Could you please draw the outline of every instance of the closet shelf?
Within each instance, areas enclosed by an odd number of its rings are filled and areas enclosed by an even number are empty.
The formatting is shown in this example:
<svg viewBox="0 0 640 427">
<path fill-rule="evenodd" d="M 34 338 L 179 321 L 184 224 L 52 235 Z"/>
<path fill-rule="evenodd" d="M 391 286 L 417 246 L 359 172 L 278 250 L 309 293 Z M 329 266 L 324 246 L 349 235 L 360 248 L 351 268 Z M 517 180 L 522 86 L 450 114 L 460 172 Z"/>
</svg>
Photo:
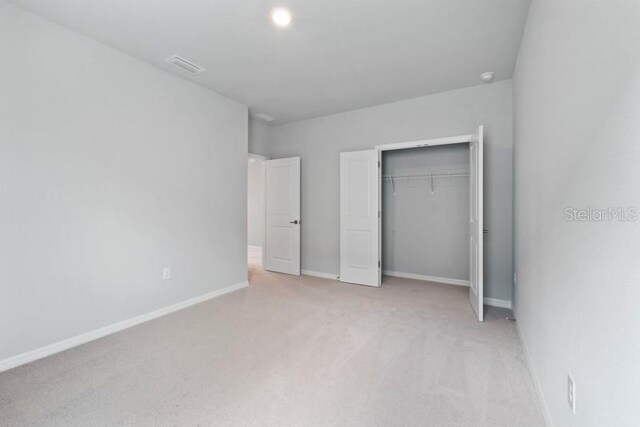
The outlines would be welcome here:
<svg viewBox="0 0 640 427">
<path fill-rule="evenodd" d="M 389 180 L 412 179 L 419 179 L 423 178 L 427 179 L 443 177 L 466 177 L 470 176 L 470 171 L 461 171 L 439 172 L 414 174 L 392 175 L 385 175 L 381 178 L 384 180 Z"/>
</svg>

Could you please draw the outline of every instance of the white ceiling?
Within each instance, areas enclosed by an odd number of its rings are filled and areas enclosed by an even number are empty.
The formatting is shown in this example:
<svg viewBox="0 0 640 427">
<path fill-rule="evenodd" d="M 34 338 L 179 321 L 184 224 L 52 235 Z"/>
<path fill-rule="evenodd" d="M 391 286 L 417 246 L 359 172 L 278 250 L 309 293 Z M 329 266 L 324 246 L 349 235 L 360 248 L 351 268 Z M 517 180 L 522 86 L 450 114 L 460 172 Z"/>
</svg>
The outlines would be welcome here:
<svg viewBox="0 0 640 427">
<path fill-rule="evenodd" d="M 485 71 L 495 71 L 497 80 L 511 78 L 530 0 L 157 0 L 14 0 L 17 4 L 46 18 L 101 41 L 170 72 L 190 79 L 249 106 L 253 114 L 265 113 L 277 119 L 272 123 L 282 123 L 411 98 L 448 90 L 480 84 L 479 75 Z M 206 68 L 206 72 L 192 76 L 168 64 L 163 60 L 173 54 L 178 54 Z M 278 29 L 270 22 L 270 11 L 279 5 L 291 9 L 294 21 L 288 29 Z"/>
</svg>

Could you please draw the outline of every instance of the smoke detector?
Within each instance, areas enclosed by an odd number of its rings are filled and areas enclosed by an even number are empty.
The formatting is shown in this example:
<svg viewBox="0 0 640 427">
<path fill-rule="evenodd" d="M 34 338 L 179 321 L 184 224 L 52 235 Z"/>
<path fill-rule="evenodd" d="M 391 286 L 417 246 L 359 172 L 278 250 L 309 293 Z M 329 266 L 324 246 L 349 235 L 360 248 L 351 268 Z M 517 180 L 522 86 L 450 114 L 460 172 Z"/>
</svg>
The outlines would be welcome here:
<svg viewBox="0 0 640 427">
<path fill-rule="evenodd" d="M 167 62 L 188 72 L 192 74 L 198 74 L 204 72 L 206 69 L 188 60 L 177 55 L 173 55 L 166 59 Z"/>
<path fill-rule="evenodd" d="M 480 75 L 480 77 L 483 82 L 488 83 L 492 82 L 495 76 L 495 72 L 485 72 Z"/>
</svg>

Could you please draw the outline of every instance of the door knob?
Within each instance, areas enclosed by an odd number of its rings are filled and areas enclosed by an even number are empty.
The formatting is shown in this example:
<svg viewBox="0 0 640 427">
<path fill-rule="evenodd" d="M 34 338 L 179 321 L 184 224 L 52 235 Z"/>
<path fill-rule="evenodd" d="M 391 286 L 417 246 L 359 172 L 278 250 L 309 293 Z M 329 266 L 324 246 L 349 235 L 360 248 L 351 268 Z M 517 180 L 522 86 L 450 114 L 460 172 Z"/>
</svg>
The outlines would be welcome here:
<svg viewBox="0 0 640 427">
<path fill-rule="evenodd" d="M 295 221 L 290 221 L 291 224 L 299 224 L 299 221 L 297 220 L 293 220 Z"/>
</svg>

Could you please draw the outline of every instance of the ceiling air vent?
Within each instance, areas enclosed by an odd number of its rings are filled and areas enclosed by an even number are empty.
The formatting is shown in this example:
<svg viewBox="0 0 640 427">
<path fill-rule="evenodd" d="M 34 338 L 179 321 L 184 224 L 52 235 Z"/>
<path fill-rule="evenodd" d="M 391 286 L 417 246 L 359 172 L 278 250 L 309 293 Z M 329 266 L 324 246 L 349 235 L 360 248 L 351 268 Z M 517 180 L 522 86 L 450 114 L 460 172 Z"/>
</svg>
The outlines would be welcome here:
<svg viewBox="0 0 640 427">
<path fill-rule="evenodd" d="M 206 69 L 188 60 L 177 55 L 173 55 L 165 60 L 166 61 L 192 74 L 198 74 L 206 70 Z"/>
<path fill-rule="evenodd" d="M 267 114 L 263 113 L 259 113 L 252 116 L 254 117 L 254 118 L 267 123 L 271 122 L 275 120 L 275 118 Z"/>
</svg>

